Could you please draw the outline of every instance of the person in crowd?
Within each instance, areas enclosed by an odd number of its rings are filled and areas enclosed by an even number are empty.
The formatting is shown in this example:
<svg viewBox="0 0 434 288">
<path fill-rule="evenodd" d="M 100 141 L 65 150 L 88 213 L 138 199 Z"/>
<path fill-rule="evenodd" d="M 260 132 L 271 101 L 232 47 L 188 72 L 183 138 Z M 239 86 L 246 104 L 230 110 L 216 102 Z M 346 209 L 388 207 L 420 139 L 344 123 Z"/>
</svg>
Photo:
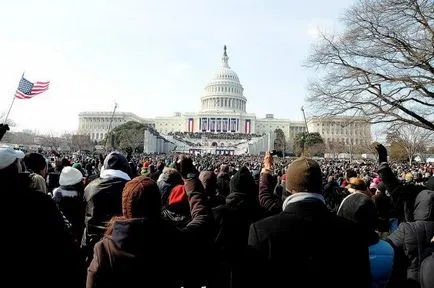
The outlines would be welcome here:
<svg viewBox="0 0 434 288">
<path fill-rule="evenodd" d="M 378 173 L 381 177 L 382 181 L 385 185 L 393 204 L 396 208 L 397 218 L 399 223 L 404 222 L 410 222 L 414 221 L 414 212 L 415 202 L 416 196 L 425 188 L 420 185 L 415 185 L 410 183 L 405 185 L 401 183 L 394 173 L 391 168 L 387 162 L 387 150 L 382 144 L 375 146 L 379 156 L 379 164 Z"/>
<path fill-rule="evenodd" d="M 274 185 L 274 181 L 272 173 L 273 161 L 273 157 L 268 151 L 265 155 L 263 162 L 263 168 L 261 172 L 259 186 L 259 202 L 262 208 L 270 215 L 279 214 L 282 210 L 282 205 L 284 200 L 287 196 L 286 190 L 282 192 L 282 198 L 272 193 Z M 285 187 L 288 180 L 285 174 Z"/>
<path fill-rule="evenodd" d="M 348 183 L 345 187 L 349 193 L 362 193 L 366 195 L 366 196 L 370 198 L 373 196 L 368 187 L 365 181 L 357 177 L 353 177 L 349 179 Z"/>
<path fill-rule="evenodd" d="M 280 183 L 276 185 L 275 189 L 274 190 L 274 195 L 275 195 L 283 201 L 285 197 L 285 193 L 286 189 L 285 187 L 286 179 L 286 175 L 282 175 L 280 178 Z M 259 183 L 258 185 L 258 192 L 259 190 Z M 260 179 L 259 180 L 260 182 Z"/>
<path fill-rule="evenodd" d="M 190 270 L 198 268 L 201 264 L 195 261 L 198 251 L 195 247 L 210 236 L 212 215 L 208 206 L 203 188 L 198 178 L 198 174 L 188 157 L 181 161 L 181 172 L 190 204 L 192 222 L 182 229 L 178 229 L 161 218 L 161 199 L 159 189 L 156 183 L 149 178 L 140 176 L 130 181 L 126 184 L 122 194 L 122 217 L 115 218 L 103 239 L 95 245 L 94 257 L 88 269 L 87 288 L 110 287 L 178 287 L 182 286 L 187 287 L 185 279 Z"/>
<path fill-rule="evenodd" d="M 184 185 L 184 182 L 180 173 L 176 169 L 172 168 L 165 168 L 159 178 L 157 183 L 161 193 L 162 209 L 163 218 L 171 222 L 178 227 L 183 228 L 190 220 L 189 205 L 187 196 Z"/>
<path fill-rule="evenodd" d="M 387 196 L 386 187 L 384 183 L 379 183 L 376 188 L 376 191 L 372 198 L 376 207 L 378 214 L 378 231 L 382 233 L 390 233 L 397 229 L 397 221 L 393 205 L 391 200 L 389 196 Z"/>
<path fill-rule="evenodd" d="M 422 261 L 420 271 L 420 280 L 421 288 L 427 288 L 434 287 L 434 272 L 433 274 L 434 268 L 434 236 L 431 240 L 431 242 L 427 248 L 426 253 L 426 258 Z"/>
<path fill-rule="evenodd" d="M 220 167 L 220 171 L 217 176 L 217 186 L 218 194 L 224 196 L 222 197 L 226 197 L 230 192 L 230 183 L 229 166 L 224 164 L 223 163 Z"/>
<path fill-rule="evenodd" d="M 406 276 L 406 280 L 402 283 L 402 287 L 420 287 L 419 274 L 420 265 L 424 257 L 423 253 L 428 246 L 434 234 L 434 191 L 430 190 L 424 190 L 418 194 L 415 201 L 414 216 L 413 215 L 414 222 L 404 222 L 400 224 L 397 230 L 388 237 L 388 241 L 394 246 L 396 250 L 404 256 L 398 264 L 398 267 L 405 267 L 407 271 Z"/>
<path fill-rule="evenodd" d="M 230 193 L 226 198 L 226 203 L 213 209 L 214 218 L 218 229 L 215 244 L 217 250 L 219 266 L 214 277 L 214 286 L 221 287 L 244 287 L 243 279 L 247 276 L 248 272 L 246 268 L 244 253 L 247 247 L 248 234 L 250 225 L 256 221 L 262 218 L 263 214 L 257 198 L 257 192 L 253 177 L 249 170 L 243 166 L 230 180 Z"/>
<path fill-rule="evenodd" d="M 156 171 L 150 174 L 149 177 L 155 181 L 158 181 L 158 179 L 162 173 L 165 167 L 165 163 L 163 161 L 159 161 L 156 166 Z"/>
<path fill-rule="evenodd" d="M 29 153 L 24 156 L 24 161 L 27 171 L 30 173 L 32 181 L 32 188 L 39 192 L 46 194 L 48 193 L 48 190 L 45 178 L 47 175 L 47 165 L 46 160 L 42 154 L 36 153 Z"/>
<path fill-rule="evenodd" d="M 364 193 L 358 192 L 353 192 L 343 200 L 336 215 L 343 217 L 356 223 L 363 229 L 364 235 L 366 240 L 366 244 L 369 248 L 369 255 L 372 280 L 372 288 L 380 288 L 387 287 L 392 275 L 394 259 L 394 249 L 388 242 L 379 239 L 379 236 L 376 231 L 378 222 L 377 213 L 374 202 Z"/>
<path fill-rule="evenodd" d="M 84 185 L 82 172 L 75 168 L 71 167 L 65 167 L 62 171 L 59 180 L 60 187 L 56 188 L 53 192 L 53 198 L 57 206 L 63 215 L 70 224 L 70 229 L 73 237 L 76 242 L 79 243 L 83 234 L 84 226 L 85 209 L 84 196 Z"/>
<path fill-rule="evenodd" d="M 75 257 L 78 247 L 74 246 L 73 242 L 65 227 L 62 216 L 53 201 L 48 195 L 39 192 L 32 188 L 32 180 L 29 173 L 24 173 L 19 160 L 24 158 L 24 153 L 13 149 L 9 146 L 0 145 L 0 191 L 2 195 L 0 211 L 2 219 L 8 220 L 2 223 L 2 229 L 6 233 L 2 240 L 3 249 L 2 258 L 4 263 L 1 274 L 3 283 L 16 287 L 79 287 L 77 282 L 80 264 Z"/>
<path fill-rule="evenodd" d="M 323 193 L 327 208 L 331 211 L 331 212 L 336 213 L 343 199 L 347 196 L 341 188 L 337 182 L 334 176 L 329 176 L 327 182 L 327 183 L 324 187 L 324 193 Z"/>
<path fill-rule="evenodd" d="M 316 161 L 301 156 L 291 163 L 286 172 L 286 189 L 290 196 L 286 198 L 282 206 L 282 212 L 278 214 L 259 221 L 251 225 L 248 239 L 249 251 L 248 255 L 250 276 L 245 283 L 247 287 L 280 287 L 284 286 L 301 287 L 371 287 L 371 280 L 368 248 L 363 236 L 363 232 L 357 224 L 329 212 L 322 194 L 322 175 L 320 167 Z"/>
<path fill-rule="evenodd" d="M 221 195 L 217 194 L 217 178 L 215 173 L 211 171 L 203 171 L 199 173 L 199 178 L 201 182 L 204 187 L 206 195 L 207 195 L 209 204 L 211 208 L 221 205 L 225 204 L 225 199 L 226 198 Z"/>
<path fill-rule="evenodd" d="M 86 203 L 85 216 L 85 228 L 81 245 L 85 251 L 89 262 L 92 256 L 94 244 L 103 237 L 106 226 L 112 217 L 122 215 L 122 191 L 126 182 L 130 180 L 129 171 L 129 164 L 125 156 L 120 153 L 115 151 L 110 153 L 104 160 L 99 178 L 93 181 L 85 188 L 84 197 Z"/>
</svg>

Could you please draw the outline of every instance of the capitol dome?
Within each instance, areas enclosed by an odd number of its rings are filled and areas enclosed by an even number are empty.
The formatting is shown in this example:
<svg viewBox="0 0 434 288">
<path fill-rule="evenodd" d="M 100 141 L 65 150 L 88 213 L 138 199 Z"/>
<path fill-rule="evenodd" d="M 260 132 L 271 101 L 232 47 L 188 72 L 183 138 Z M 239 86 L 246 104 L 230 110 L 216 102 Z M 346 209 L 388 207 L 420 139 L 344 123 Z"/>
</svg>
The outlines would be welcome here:
<svg viewBox="0 0 434 288">
<path fill-rule="evenodd" d="M 221 65 L 210 80 L 205 87 L 205 93 L 201 100 L 201 111 L 209 112 L 225 111 L 223 112 L 231 111 L 241 113 L 246 113 L 246 104 L 247 100 L 243 95 L 243 88 L 236 73 L 230 69 L 228 62 L 227 49 L 225 45 Z"/>
</svg>

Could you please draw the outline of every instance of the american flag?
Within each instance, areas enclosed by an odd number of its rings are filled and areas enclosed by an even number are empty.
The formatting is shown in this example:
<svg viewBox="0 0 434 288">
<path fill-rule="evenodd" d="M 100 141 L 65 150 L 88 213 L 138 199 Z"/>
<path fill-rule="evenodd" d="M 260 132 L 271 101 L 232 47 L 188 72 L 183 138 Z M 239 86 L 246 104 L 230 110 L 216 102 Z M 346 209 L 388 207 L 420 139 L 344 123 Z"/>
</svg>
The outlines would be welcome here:
<svg viewBox="0 0 434 288">
<path fill-rule="evenodd" d="M 49 86 L 49 81 L 47 82 L 40 82 L 40 81 L 33 83 L 24 78 L 24 76 L 23 76 L 20 81 L 17 89 L 15 95 L 16 98 L 21 99 L 29 99 L 48 90 Z"/>
</svg>

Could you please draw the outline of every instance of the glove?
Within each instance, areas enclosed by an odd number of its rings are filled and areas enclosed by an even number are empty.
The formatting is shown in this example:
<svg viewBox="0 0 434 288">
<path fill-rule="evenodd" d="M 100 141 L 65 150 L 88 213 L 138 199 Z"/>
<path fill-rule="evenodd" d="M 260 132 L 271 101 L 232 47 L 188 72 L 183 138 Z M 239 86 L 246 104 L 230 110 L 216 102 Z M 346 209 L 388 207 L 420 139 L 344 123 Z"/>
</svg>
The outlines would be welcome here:
<svg viewBox="0 0 434 288">
<path fill-rule="evenodd" d="M 196 168 L 194 167 L 192 159 L 190 157 L 183 155 L 181 155 L 177 161 L 176 164 L 178 172 L 179 172 L 184 179 L 190 179 L 196 177 L 198 174 Z"/>
<path fill-rule="evenodd" d="M 381 144 L 377 144 L 375 148 L 378 153 L 379 157 L 378 156 L 379 162 L 380 164 L 384 162 L 387 162 L 387 149 Z"/>
<path fill-rule="evenodd" d="M 2 139 L 6 132 L 10 130 L 9 126 L 7 125 L 9 124 L 0 124 L 0 140 Z"/>
</svg>

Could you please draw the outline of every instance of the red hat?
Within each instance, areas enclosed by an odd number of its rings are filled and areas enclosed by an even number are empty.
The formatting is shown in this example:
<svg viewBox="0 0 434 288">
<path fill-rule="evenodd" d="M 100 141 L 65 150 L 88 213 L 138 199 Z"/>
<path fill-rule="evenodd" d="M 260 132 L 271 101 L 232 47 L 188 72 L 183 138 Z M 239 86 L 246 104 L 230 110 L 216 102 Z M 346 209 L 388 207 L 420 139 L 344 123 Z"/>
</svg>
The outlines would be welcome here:
<svg viewBox="0 0 434 288">
<path fill-rule="evenodd" d="M 148 168 L 149 166 L 149 164 L 146 160 L 143 164 L 143 168 Z"/>
<path fill-rule="evenodd" d="M 286 175 L 282 175 L 281 180 L 282 181 L 286 182 Z"/>
<path fill-rule="evenodd" d="M 184 185 L 177 185 L 171 190 L 170 195 L 168 200 L 168 204 L 171 205 L 181 203 L 188 200 Z"/>
</svg>

